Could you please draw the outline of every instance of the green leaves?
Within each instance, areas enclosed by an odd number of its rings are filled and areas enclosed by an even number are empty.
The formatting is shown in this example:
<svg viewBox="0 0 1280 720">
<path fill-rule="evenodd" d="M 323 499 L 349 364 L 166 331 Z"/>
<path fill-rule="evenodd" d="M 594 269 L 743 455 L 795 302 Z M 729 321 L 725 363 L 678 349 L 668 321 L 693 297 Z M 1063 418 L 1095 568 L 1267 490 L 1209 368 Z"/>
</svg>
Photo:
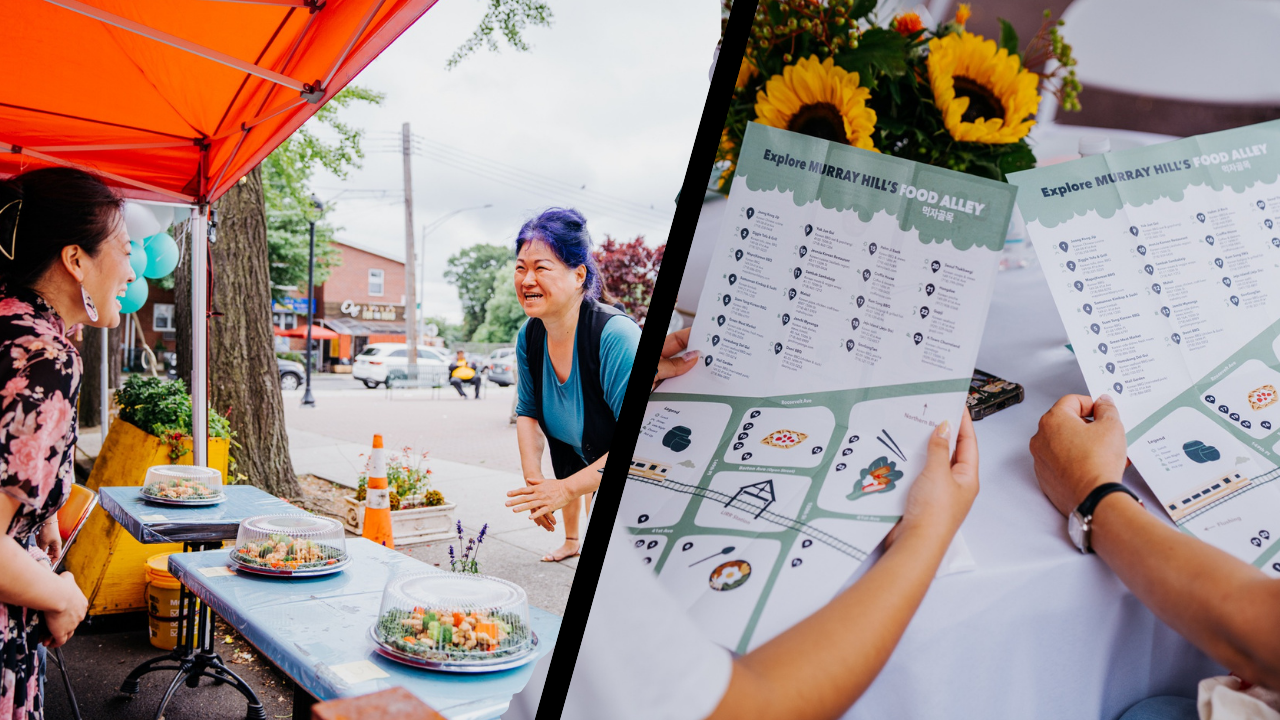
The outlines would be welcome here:
<svg viewBox="0 0 1280 720">
<path fill-rule="evenodd" d="M 893 79 L 905 75 L 908 69 L 907 63 L 909 40 L 897 32 L 883 28 L 871 28 L 863 33 L 856 49 L 843 49 L 835 55 L 836 63 L 847 70 L 859 73 L 861 86 L 875 89 L 878 73 Z"/>
<path fill-rule="evenodd" d="M 550 27 L 554 16 L 549 6 L 540 0 L 488 0 L 489 7 L 470 37 L 456 50 L 446 63 L 446 69 L 452 69 L 483 45 L 495 52 L 499 52 L 499 46 L 494 34 L 498 31 L 512 47 L 521 52 L 527 52 L 530 48 L 522 34 L 528 25 Z"/>
<path fill-rule="evenodd" d="M 120 407 L 119 418 L 151 434 L 162 437 L 176 433 L 188 437 L 192 430 L 192 410 L 190 397 L 183 382 L 132 375 L 114 395 L 116 403 Z M 208 430 L 210 437 L 232 438 L 228 419 L 211 409 L 209 413 Z"/>
<path fill-rule="evenodd" d="M 1011 23 L 1001 17 L 999 21 L 1001 28 L 1000 38 L 998 42 L 998 46 L 1008 51 L 1009 55 L 1021 57 L 1019 51 L 1019 41 L 1017 33 Z"/>
<path fill-rule="evenodd" d="M 863 18 L 871 13 L 877 5 L 877 0 L 853 0 L 852 4 L 848 13 L 849 18 L 856 20 Z"/>
<path fill-rule="evenodd" d="M 500 270 L 514 257 L 510 247 L 487 244 L 477 244 L 460 251 L 447 260 L 444 279 L 457 287 L 464 314 L 464 336 L 470 338 L 485 320 L 487 303 L 493 298 Z M 511 286 L 514 297 L 514 270 L 503 281 Z"/>
</svg>

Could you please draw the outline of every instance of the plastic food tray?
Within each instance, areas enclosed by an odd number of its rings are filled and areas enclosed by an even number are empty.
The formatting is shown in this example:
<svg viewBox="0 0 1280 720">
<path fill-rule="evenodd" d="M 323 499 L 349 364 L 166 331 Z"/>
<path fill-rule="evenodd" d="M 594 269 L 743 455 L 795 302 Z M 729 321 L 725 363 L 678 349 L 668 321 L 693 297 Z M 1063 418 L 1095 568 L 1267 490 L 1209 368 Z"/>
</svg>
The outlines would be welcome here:
<svg viewBox="0 0 1280 720">
<path fill-rule="evenodd" d="M 370 631 L 379 653 L 391 659 L 416 667 L 451 672 L 493 672 L 523 665 L 536 657 L 538 640 L 530 625 L 527 597 L 523 589 L 507 581 L 485 576 L 442 572 L 424 572 L 392 577 L 385 588 L 378 619 Z"/>
<path fill-rule="evenodd" d="M 293 514 L 257 516 L 243 520 L 238 530 L 236 544 L 230 555 L 231 566 L 236 569 L 261 575 L 284 577 L 305 577 L 325 575 L 340 571 L 350 560 L 345 547 L 345 535 L 341 524 L 336 520 L 309 514 Z"/>
<path fill-rule="evenodd" d="M 226 499 L 220 471 L 207 467 L 184 465 L 164 465 L 149 468 L 140 492 L 141 497 L 149 502 L 177 506 L 205 506 L 218 504 Z"/>
</svg>

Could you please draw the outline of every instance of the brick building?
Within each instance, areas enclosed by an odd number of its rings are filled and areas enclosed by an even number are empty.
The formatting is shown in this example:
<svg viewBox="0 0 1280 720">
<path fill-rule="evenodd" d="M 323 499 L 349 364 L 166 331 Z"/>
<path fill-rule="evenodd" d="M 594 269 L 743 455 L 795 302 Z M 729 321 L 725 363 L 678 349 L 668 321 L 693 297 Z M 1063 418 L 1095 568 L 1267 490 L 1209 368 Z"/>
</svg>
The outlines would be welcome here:
<svg viewBox="0 0 1280 720">
<path fill-rule="evenodd" d="M 404 310 L 405 306 L 405 267 L 402 258 L 348 242 L 332 241 L 332 245 L 340 252 L 339 264 L 331 269 L 329 279 L 315 288 L 316 322 L 338 333 L 338 340 L 323 341 L 321 351 L 322 364 L 337 372 L 349 367 L 353 358 L 372 342 L 405 342 Z M 277 303 L 273 309 L 273 322 L 284 330 L 306 325 L 306 289 L 290 293 L 289 304 Z M 305 348 L 305 339 L 290 339 L 290 350 L 301 351 Z M 421 344 L 432 344 L 429 339 Z"/>
</svg>

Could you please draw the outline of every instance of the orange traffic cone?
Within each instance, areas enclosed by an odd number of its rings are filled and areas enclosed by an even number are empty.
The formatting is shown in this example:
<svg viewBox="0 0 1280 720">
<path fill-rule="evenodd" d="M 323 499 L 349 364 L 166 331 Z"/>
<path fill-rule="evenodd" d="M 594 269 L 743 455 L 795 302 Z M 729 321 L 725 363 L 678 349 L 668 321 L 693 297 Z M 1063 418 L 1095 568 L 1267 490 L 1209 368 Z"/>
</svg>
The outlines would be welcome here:
<svg viewBox="0 0 1280 720">
<path fill-rule="evenodd" d="M 367 487 L 366 504 L 362 536 L 372 541 L 394 549 L 394 543 L 390 510 L 389 492 L 382 436 L 374 434 Z"/>
</svg>

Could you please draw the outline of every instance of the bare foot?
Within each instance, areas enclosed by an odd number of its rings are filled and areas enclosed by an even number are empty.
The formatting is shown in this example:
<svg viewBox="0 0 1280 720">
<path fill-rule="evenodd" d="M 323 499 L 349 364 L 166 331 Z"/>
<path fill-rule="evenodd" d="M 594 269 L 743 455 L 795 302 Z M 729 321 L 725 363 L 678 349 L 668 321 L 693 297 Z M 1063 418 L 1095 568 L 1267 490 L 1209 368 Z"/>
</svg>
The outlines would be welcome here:
<svg viewBox="0 0 1280 720">
<path fill-rule="evenodd" d="M 576 538 L 566 538 L 565 543 L 559 548 L 541 558 L 541 562 L 560 562 L 566 559 L 579 555 L 580 544 Z"/>
</svg>

